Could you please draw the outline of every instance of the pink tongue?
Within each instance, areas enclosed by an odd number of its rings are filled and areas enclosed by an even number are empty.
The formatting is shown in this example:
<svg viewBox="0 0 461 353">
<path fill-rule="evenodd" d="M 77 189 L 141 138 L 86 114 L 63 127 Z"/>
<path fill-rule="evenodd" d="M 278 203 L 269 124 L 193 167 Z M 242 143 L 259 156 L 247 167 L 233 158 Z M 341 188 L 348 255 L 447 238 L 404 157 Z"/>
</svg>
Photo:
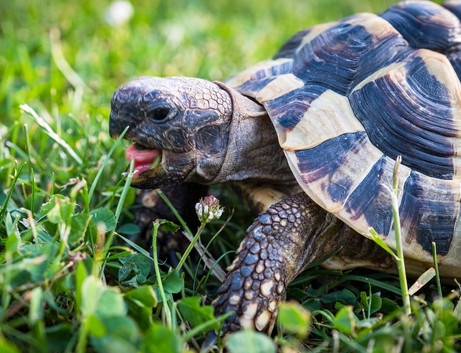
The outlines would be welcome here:
<svg viewBox="0 0 461 353">
<path fill-rule="evenodd" d="M 161 149 L 145 150 L 140 150 L 136 149 L 134 144 L 129 146 L 125 153 L 125 157 L 129 160 L 134 159 L 135 164 L 133 169 L 135 170 L 134 174 L 137 175 L 143 172 L 151 167 L 157 156 L 161 153 Z"/>
</svg>

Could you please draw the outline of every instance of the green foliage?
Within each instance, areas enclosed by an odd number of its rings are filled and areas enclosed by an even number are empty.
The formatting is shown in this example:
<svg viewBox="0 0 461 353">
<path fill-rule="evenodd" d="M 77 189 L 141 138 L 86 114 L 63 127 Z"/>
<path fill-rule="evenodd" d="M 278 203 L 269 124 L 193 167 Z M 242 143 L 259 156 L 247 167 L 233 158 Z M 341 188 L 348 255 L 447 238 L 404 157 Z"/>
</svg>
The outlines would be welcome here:
<svg viewBox="0 0 461 353">
<path fill-rule="evenodd" d="M 337 312 L 333 321 L 333 325 L 335 329 L 344 334 L 348 335 L 352 335 L 355 331 L 356 322 L 351 305 L 343 307 Z"/>
<path fill-rule="evenodd" d="M 287 302 L 280 305 L 277 320 L 283 332 L 288 333 L 293 333 L 299 338 L 304 338 L 308 335 L 309 329 L 311 322 L 311 315 L 309 311 L 302 307 L 299 303 L 295 302 Z"/>
<path fill-rule="evenodd" d="M 136 193 L 120 175 L 128 166 L 123 154 L 128 141 L 114 142 L 107 133 L 111 94 L 118 86 L 140 75 L 183 75 L 222 80 L 257 62 L 271 57 L 282 43 L 296 31 L 317 23 L 336 20 L 356 12 L 380 12 L 395 1 L 317 0 L 308 1 L 240 0 L 229 1 L 133 0 L 134 15 L 128 22 L 114 27 L 104 20 L 104 14 L 111 1 L 22 0 L 18 1 L 0 1 L 2 49 L 0 53 L 0 211 L 0 352 L 148 352 L 175 353 L 197 350 L 209 331 L 220 328 L 223 318 L 214 318 L 209 305 L 219 283 L 210 276 L 205 286 L 194 287 L 209 273 L 207 268 L 191 269 L 192 257 L 186 256 L 177 269 L 164 264 L 166 260 L 143 246 L 134 217 Z M 359 271 L 334 271 L 313 267 L 298 278 L 288 289 L 288 298 L 300 302 L 285 304 L 280 309 L 279 330 L 274 340 L 252 331 L 238 332 L 219 344 L 232 352 L 275 352 L 277 345 L 285 349 L 348 352 L 439 352 L 460 351 L 461 306 L 457 292 L 442 287 L 444 299 L 433 297 L 430 285 L 424 286 L 422 295 L 411 300 L 412 316 L 403 314 L 398 280 L 395 276 Z M 236 204 L 235 216 L 209 248 L 217 257 L 233 252 L 252 218 L 226 190 L 219 189 L 221 203 L 229 209 Z M 200 229 L 201 240 L 211 238 L 224 222 L 215 221 Z M 178 229 L 172 223 L 159 221 L 158 225 L 168 231 Z M 231 256 L 223 256 L 222 267 L 229 264 Z M 180 219 L 182 228 L 192 234 Z"/>
<path fill-rule="evenodd" d="M 276 345 L 264 334 L 248 330 L 245 330 L 231 335 L 227 341 L 227 347 L 231 353 L 276 353 Z"/>
<path fill-rule="evenodd" d="M 214 319 L 213 312 L 213 308 L 210 306 L 200 306 L 201 298 L 199 297 L 189 297 L 182 299 L 179 303 L 179 309 L 184 319 L 190 323 L 192 327 L 198 327 L 202 322 L 210 321 Z M 216 323 L 213 325 L 208 327 L 208 329 L 218 329 L 220 326 Z"/>
<path fill-rule="evenodd" d="M 173 331 L 167 327 L 157 323 L 153 323 L 148 333 L 146 334 L 145 349 L 147 352 L 156 353 L 179 353 L 183 352 L 182 345 L 182 341 L 178 334 Z"/>
</svg>

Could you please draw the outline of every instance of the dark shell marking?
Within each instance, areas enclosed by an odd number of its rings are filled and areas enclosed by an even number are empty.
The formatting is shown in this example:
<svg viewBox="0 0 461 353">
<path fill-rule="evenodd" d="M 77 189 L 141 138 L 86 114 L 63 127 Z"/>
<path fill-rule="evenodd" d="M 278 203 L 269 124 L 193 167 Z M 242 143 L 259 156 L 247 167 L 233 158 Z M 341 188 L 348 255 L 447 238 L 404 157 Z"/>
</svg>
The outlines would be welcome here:
<svg viewBox="0 0 461 353">
<path fill-rule="evenodd" d="M 431 262 L 431 243 L 435 242 L 443 264 L 455 266 L 461 253 L 461 239 L 452 236 L 461 230 L 460 214 L 461 144 L 461 86 L 459 79 L 461 72 L 461 2 L 450 1 L 441 6 L 427 1 L 410 1 L 397 4 L 379 16 L 370 14 L 359 14 L 340 21 L 314 27 L 300 32 L 284 45 L 273 61 L 267 61 L 245 71 L 229 80 L 229 85 L 262 103 L 268 111 L 294 174 L 305 192 L 318 204 L 341 219 L 361 234 L 368 235 L 370 226 L 374 228 L 392 248 L 395 242 L 392 224 L 389 189 L 392 184 L 392 172 L 396 156 L 402 155 L 402 164 L 399 173 L 399 201 L 406 256 L 424 262 Z"/>
<path fill-rule="evenodd" d="M 307 84 L 319 84 L 344 95 L 353 87 L 367 77 L 373 72 L 394 62 L 403 54 L 410 50 L 404 39 L 385 21 L 374 15 L 368 14 L 361 14 L 346 19 L 330 29 L 320 34 L 310 42 L 305 44 L 293 57 L 294 63 L 293 73 Z"/>
<path fill-rule="evenodd" d="M 461 29 L 459 20 L 453 13 L 442 7 L 429 2 L 413 1 L 398 3 L 382 14 L 381 17 L 388 21 L 395 29 L 397 29 L 413 48 L 422 48 L 429 49 L 443 53 L 449 52 L 451 48 L 461 45 Z"/>
<path fill-rule="evenodd" d="M 348 98 L 355 115 L 363 125 L 372 143 L 387 155 L 394 159 L 400 154 L 406 166 L 434 177 L 445 179 L 452 179 L 455 172 L 455 160 L 459 159 L 457 148 L 459 144 L 460 123 L 454 118 L 459 111 L 459 106 L 452 107 L 451 103 L 460 92 L 452 92 L 429 71 L 428 64 L 450 65 L 447 60 L 437 63 L 431 62 L 425 63 L 424 54 L 435 54 L 431 59 L 436 59 L 439 55 L 432 52 L 418 51 L 403 61 L 399 67 L 394 67 L 384 75 L 378 77 L 352 92 Z M 445 79 L 451 80 L 452 76 Z"/>
</svg>

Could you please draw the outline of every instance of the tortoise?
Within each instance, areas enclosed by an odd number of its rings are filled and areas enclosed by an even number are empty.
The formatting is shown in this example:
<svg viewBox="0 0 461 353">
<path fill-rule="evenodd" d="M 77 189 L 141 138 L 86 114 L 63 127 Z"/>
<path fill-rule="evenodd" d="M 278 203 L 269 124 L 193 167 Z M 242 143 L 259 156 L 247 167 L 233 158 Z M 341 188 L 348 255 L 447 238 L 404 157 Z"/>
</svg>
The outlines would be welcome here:
<svg viewBox="0 0 461 353">
<path fill-rule="evenodd" d="M 249 228 L 214 303 L 216 315 L 233 310 L 234 314 L 225 323 L 224 331 L 234 331 L 246 326 L 270 333 L 274 325 L 278 306 L 283 299 L 288 285 L 308 264 L 342 247 L 341 251 L 324 264 L 329 267 L 347 269 L 363 266 L 381 270 L 396 268 L 392 258 L 369 238 L 371 226 L 388 246 L 396 248 L 389 188 L 392 184 L 395 159 L 401 155 L 402 161 L 397 180 L 399 210 L 407 272 L 418 276 L 432 265 L 431 244 L 436 243 L 440 275 L 447 278 L 461 277 L 461 223 L 460 219 L 461 175 L 461 68 L 461 2 L 449 1 L 441 5 L 423 1 L 407 1 L 398 3 L 379 15 L 361 13 L 338 21 L 315 26 L 295 34 L 271 60 L 262 62 L 232 77 L 224 83 L 184 77 L 141 77 L 120 87 L 113 95 L 110 117 L 110 135 L 115 138 L 129 125 L 125 138 L 134 142 L 125 153 L 136 162 L 132 186 L 139 188 L 158 188 L 175 183 L 186 182 L 210 185 L 225 182 L 237 183 L 244 189 L 257 210 L 264 210 Z M 162 160 L 157 166 L 151 166 L 156 157 Z"/>
</svg>

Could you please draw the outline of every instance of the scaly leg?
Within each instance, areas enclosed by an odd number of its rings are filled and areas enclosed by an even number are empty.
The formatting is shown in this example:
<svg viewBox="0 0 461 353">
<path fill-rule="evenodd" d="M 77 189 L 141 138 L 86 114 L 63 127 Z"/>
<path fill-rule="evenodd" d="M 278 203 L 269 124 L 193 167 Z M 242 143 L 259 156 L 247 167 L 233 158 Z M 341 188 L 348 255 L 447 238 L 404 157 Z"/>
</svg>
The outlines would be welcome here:
<svg viewBox="0 0 461 353">
<path fill-rule="evenodd" d="M 251 327 L 270 334 L 274 326 L 278 307 L 284 298 L 287 286 L 309 263 L 331 253 L 343 245 L 341 255 L 380 260 L 385 254 L 376 244 L 357 233 L 313 202 L 305 193 L 299 193 L 273 205 L 265 212 L 261 213 L 251 227 L 237 252 L 237 257 L 228 269 L 228 276 L 218 292 L 218 296 L 213 303 L 216 316 L 231 311 L 235 312 L 224 324 L 224 333 L 238 330 L 242 327 Z"/>
</svg>

